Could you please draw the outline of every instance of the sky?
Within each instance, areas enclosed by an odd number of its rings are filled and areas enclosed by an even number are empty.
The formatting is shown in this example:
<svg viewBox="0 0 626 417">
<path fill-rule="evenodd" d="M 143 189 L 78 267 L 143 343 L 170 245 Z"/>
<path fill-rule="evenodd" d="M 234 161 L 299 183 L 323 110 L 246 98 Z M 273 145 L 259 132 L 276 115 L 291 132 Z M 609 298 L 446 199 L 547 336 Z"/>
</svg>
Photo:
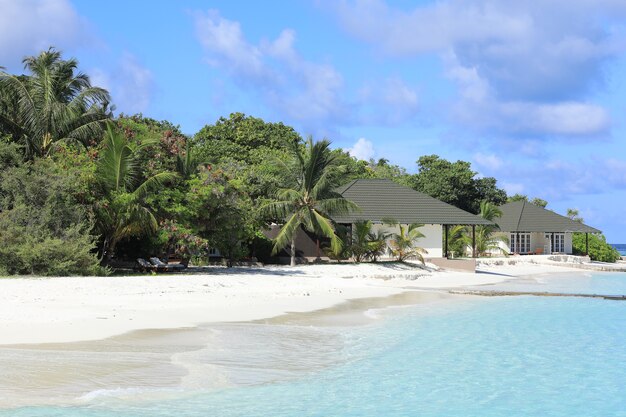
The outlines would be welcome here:
<svg viewBox="0 0 626 417">
<path fill-rule="evenodd" d="M 358 158 L 384 158 L 415 173 L 419 156 L 436 154 L 449 160 L 468 160 L 479 176 L 494 176 L 509 194 L 521 193 L 547 200 L 549 208 L 563 215 L 570 208 L 578 209 L 587 224 L 603 230 L 610 243 L 626 243 L 626 122 L 626 0 L 536 0 L 524 3 L 507 0 L 409 0 L 180 1 L 0 0 L 0 65 L 13 73 L 23 72 L 22 58 L 53 46 L 79 61 L 81 70 L 91 76 L 92 84 L 109 89 L 118 114 L 142 113 L 150 118 L 170 120 L 189 135 L 235 111 L 293 126 L 300 134 L 329 139 Z"/>
</svg>

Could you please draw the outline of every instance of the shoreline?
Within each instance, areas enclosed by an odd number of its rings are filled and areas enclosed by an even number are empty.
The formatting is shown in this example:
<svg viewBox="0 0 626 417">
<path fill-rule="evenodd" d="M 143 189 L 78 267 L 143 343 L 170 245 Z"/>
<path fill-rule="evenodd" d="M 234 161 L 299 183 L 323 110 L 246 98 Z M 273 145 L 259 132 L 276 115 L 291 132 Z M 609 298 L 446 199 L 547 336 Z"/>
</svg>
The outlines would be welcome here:
<svg viewBox="0 0 626 417">
<path fill-rule="evenodd" d="M 471 287 L 494 284 L 530 275 L 559 272 L 580 273 L 577 269 L 544 265 L 485 266 L 476 273 L 444 271 L 429 271 L 401 264 L 344 264 L 340 265 L 310 265 L 295 267 L 267 267 L 256 269 L 233 268 L 228 270 L 216 268 L 206 275 L 174 275 L 52 278 L 22 278 L 0 279 L 0 346 L 71 342 L 99 340 L 139 330 L 156 329 L 184 329 L 212 323 L 244 322 L 274 318 L 289 313 L 308 313 L 332 307 L 351 300 L 388 297 L 410 290 L 435 290 Z"/>
<path fill-rule="evenodd" d="M 115 400 L 147 402 L 151 399 L 178 398 L 182 395 L 242 385 L 255 385 L 301 377 L 305 373 L 338 364 L 334 354 L 342 345 L 340 336 L 345 328 L 380 323 L 396 314 L 394 309 L 419 305 L 423 314 L 458 308 L 465 302 L 480 302 L 475 294 L 454 294 L 448 284 L 462 282 L 456 289 L 477 288 L 490 282 L 507 282 L 536 276 L 581 272 L 562 268 L 499 268 L 495 271 L 484 271 L 478 274 L 435 272 L 428 275 L 430 280 L 399 278 L 397 269 L 392 276 L 371 278 L 381 271 L 371 270 L 359 278 L 343 276 L 330 278 L 332 284 L 344 283 L 341 300 L 321 308 L 306 310 L 314 304 L 308 304 L 295 311 L 247 320 L 207 321 L 194 326 L 144 329 L 140 328 L 100 339 L 29 344 L 0 345 L 1 356 L 0 367 L 9 370 L 6 381 L 12 384 L 0 387 L 6 398 L 0 401 L 0 410 L 26 406 L 79 406 Z M 327 282 L 309 271 L 307 277 L 294 278 L 292 274 L 285 275 L 297 286 L 287 286 L 291 292 L 303 281 L 318 285 Z M 376 290 L 375 296 L 353 297 L 356 293 L 364 294 Z M 253 309 L 245 314 L 252 315 L 268 311 Z M 293 351 L 294 347 L 306 347 L 306 351 Z M 240 275 L 225 274 L 220 278 L 229 278 Z M 276 310 L 284 308 L 283 304 L 276 304 Z M 381 289 L 392 293 L 380 295 Z M 249 281 L 243 280 L 244 285 L 252 285 Z M 323 293 L 326 286 L 316 290 Z"/>
<path fill-rule="evenodd" d="M 287 313 L 269 318 L 249 321 L 208 323 L 191 328 L 140 329 L 99 340 L 0 346 L 0 368 L 7 368 L 6 380 L 10 385 L 0 384 L 0 411 L 29 406 L 67 407 L 106 404 L 110 401 L 129 401 L 137 404 L 152 400 L 179 399 L 184 396 L 221 389 L 286 381 L 343 363 L 335 354 L 343 348 L 342 336 L 344 329 L 372 325 L 384 325 L 384 320 L 398 313 L 395 309 L 420 305 L 428 310 L 455 308 L 463 302 L 477 297 L 451 294 L 441 290 L 411 290 L 392 295 L 347 300 L 332 306 L 312 311 Z"/>
</svg>

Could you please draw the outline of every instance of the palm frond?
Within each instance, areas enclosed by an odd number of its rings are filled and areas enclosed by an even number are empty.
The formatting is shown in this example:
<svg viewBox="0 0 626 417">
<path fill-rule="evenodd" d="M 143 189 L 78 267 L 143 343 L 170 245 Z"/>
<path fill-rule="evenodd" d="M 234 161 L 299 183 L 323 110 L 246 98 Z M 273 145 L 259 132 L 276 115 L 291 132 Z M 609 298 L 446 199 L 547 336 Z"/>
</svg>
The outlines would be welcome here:
<svg viewBox="0 0 626 417">
<path fill-rule="evenodd" d="M 289 219 L 281 228 L 278 234 L 274 240 L 274 244 L 272 252 L 272 255 L 274 255 L 291 243 L 292 239 L 295 238 L 295 234 L 300 227 L 301 223 L 299 217 L 297 213 L 294 213 Z"/>
</svg>

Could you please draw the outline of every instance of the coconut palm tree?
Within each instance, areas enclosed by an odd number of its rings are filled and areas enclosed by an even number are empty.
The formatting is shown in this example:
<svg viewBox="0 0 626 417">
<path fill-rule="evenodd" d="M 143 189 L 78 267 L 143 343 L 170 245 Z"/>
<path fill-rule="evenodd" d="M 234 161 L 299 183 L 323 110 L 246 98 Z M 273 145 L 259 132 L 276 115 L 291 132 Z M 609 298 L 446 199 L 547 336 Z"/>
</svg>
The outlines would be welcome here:
<svg viewBox="0 0 626 417">
<path fill-rule="evenodd" d="M 490 253 L 499 252 L 506 254 L 506 251 L 498 244 L 501 242 L 508 242 L 507 238 L 503 236 L 496 236 L 495 232 L 499 229 L 495 223 L 490 225 L 478 225 L 475 229 L 475 237 L 476 251 L 479 256 L 484 256 Z M 479 216 L 485 219 L 493 222 L 497 218 L 501 217 L 502 212 L 497 205 L 487 201 L 482 201 L 480 204 L 480 209 Z M 465 237 L 467 244 L 471 246 L 472 242 L 472 236 L 468 233 Z"/>
<path fill-rule="evenodd" d="M 157 222 L 153 214 L 145 203 L 145 198 L 153 191 L 165 182 L 171 181 L 178 176 L 174 173 L 162 172 L 157 174 L 142 181 L 140 177 L 140 167 L 138 163 L 137 156 L 139 150 L 156 142 L 144 141 L 140 144 L 130 143 L 124 135 L 114 129 L 113 124 L 108 122 L 102 150 L 96 164 L 96 174 L 104 199 L 96 204 L 96 214 L 97 226 L 103 237 L 103 245 L 101 251 L 103 261 L 108 262 L 114 254 L 117 243 L 121 240 L 128 237 L 155 231 L 157 227 Z"/>
<path fill-rule="evenodd" d="M 102 136 L 105 121 L 111 117 L 107 108 L 110 100 L 108 92 L 104 89 L 91 86 L 88 76 L 82 73 L 76 73 L 78 62 L 74 59 L 62 60 L 60 51 L 51 48 L 35 56 L 26 57 L 23 61 L 25 67 L 32 75 L 11 75 L 0 69 L 0 129 L 10 133 L 14 141 L 24 146 L 27 158 L 38 156 L 47 156 L 58 142 L 71 142 L 86 145 Z"/>
<path fill-rule="evenodd" d="M 274 241 L 273 254 L 290 245 L 291 266 L 295 266 L 296 251 L 295 240 L 299 229 L 303 228 L 308 231 L 330 239 L 331 249 L 334 253 L 339 253 L 344 244 L 337 235 L 332 221 L 329 216 L 336 214 L 342 214 L 356 209 L 356 205 L 334 191 L 335 185 L 332 178 L 337 178 L 337 173 L 345 170 L 343 166 L 338 165 L 329 148 L 330 143 L 327 139 L 315 142 L 309 137 L 303 149 L 298 143 L 292 143 L 293 166 L 287 167 L 286 186 L 278 190 L 275 201 L 263 206 L 262 211 L 266 212 L 279 221 L 285 221 Z"/>
<path fill-rule="evenodd" d="M 402 262 L 410 258 L 418 258 L 423 264 L 424 262 L 423 254 L 427 254 L 427 251 L 417 245 L 417 240 L 426 236 L 418 230 L 418 229 L 424 225 L 415 223 L 406 226 L 394 221 L 386 221 L 387 224 L 391 226 L 398 226 L 399 230 L 397 233 L 392 233 L 389 242 L 389 251 L 391 255 L 401 262 Z"/>
</svg>

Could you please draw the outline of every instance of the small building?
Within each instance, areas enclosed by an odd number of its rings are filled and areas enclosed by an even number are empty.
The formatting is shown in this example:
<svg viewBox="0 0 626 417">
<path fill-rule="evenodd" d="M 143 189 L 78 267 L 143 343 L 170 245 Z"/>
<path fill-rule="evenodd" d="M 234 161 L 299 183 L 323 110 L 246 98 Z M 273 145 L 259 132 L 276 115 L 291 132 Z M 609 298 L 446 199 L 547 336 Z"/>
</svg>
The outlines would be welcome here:
<svg viewBox="0 0 626 417">
<path fill-rule="evenodd" d="M 419 229 L 425 236 L 416 243 L 427 251 L 426 258 L 441 258 L 445 256 L 447 240 L 446 234 L 449 225 L 464 225 L 473 226 L 494 224 L 489 221 L 420 192 L 414 190 L 387 179 L 356 179 L 336 190 L 345 198 L 355 203 L 361 209 L 345 215 L 332 217 L 336 223 L 350 226 L 359 221 L 371 221 L 373 225 L 373 231 L 384 229 L 388 232 L 397 232 L 397 228 L 391 228 L 383 223 L 388 219 L 392 219 L 403 225 L 416 223 L 425 225 Z"/>
<path fill-rule="evenodd" d="M 500 233 L 508 242 L 501 242 L 501 246 L 507 253 L 516 254 L 572 254 L 572 237 L 573 233 L 601 233 L 601 231 L 547 209 L 532 204 L 524 200 L 506 203 L 501 206 L 502 216 L 494 221 L 500 228 Z M 586 250 L 588 254 L 588 245 Z"/>
</svg>

